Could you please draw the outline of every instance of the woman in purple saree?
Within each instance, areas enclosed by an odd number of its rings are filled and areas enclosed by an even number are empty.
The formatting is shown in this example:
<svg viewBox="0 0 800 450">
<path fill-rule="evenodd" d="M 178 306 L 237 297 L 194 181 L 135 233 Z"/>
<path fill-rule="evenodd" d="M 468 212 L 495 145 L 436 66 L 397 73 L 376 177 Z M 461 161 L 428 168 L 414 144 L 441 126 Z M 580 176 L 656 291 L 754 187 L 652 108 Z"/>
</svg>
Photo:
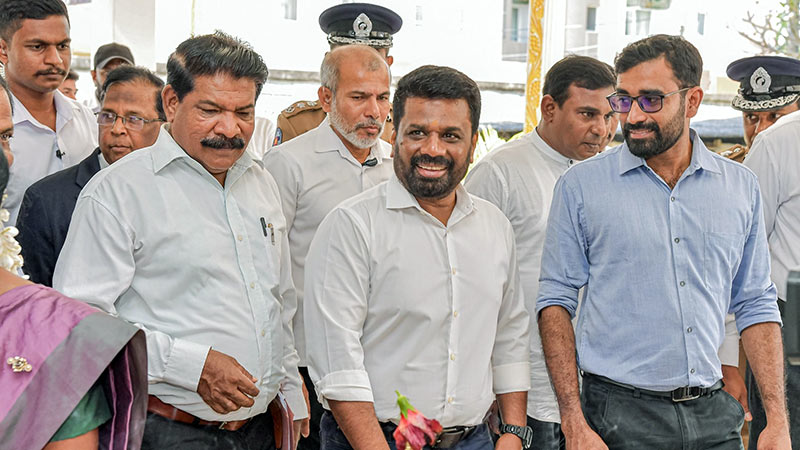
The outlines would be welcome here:
<svg viewBox="0 0 800 450">
<path fill-rule="evenodd" d="M 52 289 L 31 283 L 15 275 L 20 267 L 19 246 L 14 239 L 17 232 L 12 226 L 0 231 L 0 365 L 0 449 L 45 449 L 49 450 L 90 449 L 137 450 L 140 446 L 146 414 L 147 394 L 145 337 L 139 329 L 83 303 L 64 296 Z M 4 82 L 0 80 L 0 129 L 4 130 L 0 140 L 4 150 L 0 155 L 0 198 L 8 181 L 10 153 L 8 143 L 13 125 L 8 92 Z M 0 209 L 0 220 L 8 220 L 8 212 Z"/>
</svg>

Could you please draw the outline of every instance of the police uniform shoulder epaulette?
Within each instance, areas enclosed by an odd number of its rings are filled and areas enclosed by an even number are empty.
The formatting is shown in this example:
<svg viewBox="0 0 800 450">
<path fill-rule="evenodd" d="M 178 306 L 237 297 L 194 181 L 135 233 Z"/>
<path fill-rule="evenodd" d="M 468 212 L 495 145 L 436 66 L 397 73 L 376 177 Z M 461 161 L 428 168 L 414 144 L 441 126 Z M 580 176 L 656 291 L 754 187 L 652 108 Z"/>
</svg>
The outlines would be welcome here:
<svg viewBox="0 0 800 450">
<path fill-rule="evenodd" d="M 299 101 L 294 103 L 285 109 L 280 113 L 285 117 L 291 117 L 308 110 L 316 110 L 322 108 L 318 101 L 314 100 L 315 101 Z"/>
</svg>

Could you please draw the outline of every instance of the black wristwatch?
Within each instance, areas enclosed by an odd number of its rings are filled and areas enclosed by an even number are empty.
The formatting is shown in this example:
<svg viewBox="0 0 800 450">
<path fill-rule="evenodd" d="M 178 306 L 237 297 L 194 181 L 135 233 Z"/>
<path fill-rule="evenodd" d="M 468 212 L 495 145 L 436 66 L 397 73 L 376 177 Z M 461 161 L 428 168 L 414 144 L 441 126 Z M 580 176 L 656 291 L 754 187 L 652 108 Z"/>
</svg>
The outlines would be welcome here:
<svg viewBox="0 0 800 450">
<path fill-rule="evenodd" d="M 531 427 L 527 426 L 523 427 L 514 425 L 501 424 L 499 430 L 501 434 L 509 433 L 514 435 L 520 438 L 522 442 L 522 449 L 530 449 L 532 443 L 533 433 Z"/>
</svg>

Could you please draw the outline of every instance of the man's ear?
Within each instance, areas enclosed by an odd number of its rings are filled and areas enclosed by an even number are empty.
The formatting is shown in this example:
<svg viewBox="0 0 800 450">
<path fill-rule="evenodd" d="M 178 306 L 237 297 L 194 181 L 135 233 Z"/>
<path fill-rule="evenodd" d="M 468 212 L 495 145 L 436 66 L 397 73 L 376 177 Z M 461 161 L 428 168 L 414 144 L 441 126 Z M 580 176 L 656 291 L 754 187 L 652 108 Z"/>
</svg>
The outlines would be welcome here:
<svg viewBox="0 0 800 450">
<path fill-rule="evenodd" d="M 96 70 L 91 70 L 90 72 L 92 79 L 95 84 L 97 84 L 97 74 Z"/>
<path fill-rule="evenodd" d="M 469 159 L 469 163 L 472 164 L 474 161 L 474 155 L 477 143 L 478 137 L 478 133 L 476 132 L 472 137 L 471 147 Z"/>
<path fill-rule="evenodd" d="M 690 88 L 686 94 L 686 114 L 687 118 L 693 118 L 697 113 L 701 103 L 704 96 L 704 91 L 698 86 Z"/>
<path fill-rule="evenodd" d="M 0 38 L 0 61 L 4 66 L 7 65 L 8 61 L 8 53 L 9 43 L 4 39 Z"/>
<path fill-rule="evenodd" d="M 547 94 L 542 97 L 540 105 L 540 110 L 542 117 L 542 121 L 550 122 L 554 120 L 556 110 L 559 106 L 555 100 L 551 95 Z"/>
<path fill-rule="evenodd" d="M 331 110 L 331 105 L 333 101 L 333 91 L 325 86 L 321 86 L 318 90 L 318 98 L 321 106 L 324 112 L 329 113 Z"/>
<path fill-rule="evenodd" d="M 174 119 L 175 114 L 177 107 L 180 102 L 177 94 L 170 84 L 167 84 L 164 88 L 161 93 L 164 112 L 167 119 L 167 122 L 171 123 Z"/>
</svg>

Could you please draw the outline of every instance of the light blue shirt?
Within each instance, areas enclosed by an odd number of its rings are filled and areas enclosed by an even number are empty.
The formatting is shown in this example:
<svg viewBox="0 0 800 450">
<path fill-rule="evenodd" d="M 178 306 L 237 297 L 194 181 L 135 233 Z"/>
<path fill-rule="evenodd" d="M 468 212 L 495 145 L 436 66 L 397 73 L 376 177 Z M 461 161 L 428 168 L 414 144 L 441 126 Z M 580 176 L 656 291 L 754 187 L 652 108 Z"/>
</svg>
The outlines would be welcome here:
<svg viewBox="0 0 800 450">
<path fill-rule="evenodd" d="M 724 318 L 728 311 L 735 314 L 738 331 L 760 322 L 780 322 L 775 286 L 770 281 L 769 257 L 758 184 L 755 176 L 748 168 L 710 152 L 692 130 L 693 153 L 690 164 L 672 190 L 642 159 L 631 154 L 625 144 L 571 167 L 555 186 L 543 254 L 537 310 L 554 305 L 562 306 L 574 316 L 578 302 L 578 289 L 586 285 L 586 294 L 579 316 L 575 335 L 580 369 L 645 389 L 666 391 L 682 386 L 711 386 L 723 376 L 717 352 L 725 335 Z"/>
</svg>

